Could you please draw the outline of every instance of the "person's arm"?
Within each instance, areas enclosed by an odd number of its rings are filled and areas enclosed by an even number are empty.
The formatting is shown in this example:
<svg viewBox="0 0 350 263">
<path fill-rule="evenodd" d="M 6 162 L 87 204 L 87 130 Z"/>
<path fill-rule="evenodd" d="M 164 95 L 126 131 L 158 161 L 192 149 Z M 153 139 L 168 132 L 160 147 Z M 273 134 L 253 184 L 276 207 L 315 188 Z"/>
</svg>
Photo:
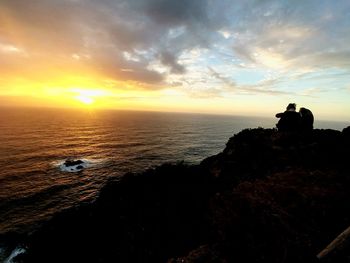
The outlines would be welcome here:
<svg viewBox="0 0 350 263">
<path fill-rule="evenodd" d="M 278 113 L 274 116 L 276 116 L 276 118 L 281 118 L 283 115 L 283 113 Z"/>
</svg>

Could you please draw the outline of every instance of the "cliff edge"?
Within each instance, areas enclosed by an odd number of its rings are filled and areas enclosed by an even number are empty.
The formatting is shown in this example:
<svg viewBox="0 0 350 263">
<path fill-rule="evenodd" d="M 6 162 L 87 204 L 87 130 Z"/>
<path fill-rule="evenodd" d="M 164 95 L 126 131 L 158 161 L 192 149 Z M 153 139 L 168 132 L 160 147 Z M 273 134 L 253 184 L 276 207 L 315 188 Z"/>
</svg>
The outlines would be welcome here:
<svg viewBox="0 0 350 263">
<path fill-rule="evenodd" d="M 94 203 L 67 211 L 57 216 L 24 241 L 28 252 L 17 257 L 17 261 L 24 262 L 269 262 L 318 262 L 316 255 L 339 234 L 350 225 L 350 167 L 349 163 L 350 149 L 350 126 L 341 132 L 333 130 L 314 130 L 308 133 L 282 133 L 272 129 L 256 129 L 244 130 L 230 138 L 223 152 L 203 160 L 200 165 L 189 166 L 183 163 L 163 165 L 140 174 L 128 174 L 119 180 L 107 183 Z M 350 254 L 343 251 L 337 254 L 337 262 L 345 262 Z M 324 260 L 333 261 L 334 257 Z"/>
</svg>

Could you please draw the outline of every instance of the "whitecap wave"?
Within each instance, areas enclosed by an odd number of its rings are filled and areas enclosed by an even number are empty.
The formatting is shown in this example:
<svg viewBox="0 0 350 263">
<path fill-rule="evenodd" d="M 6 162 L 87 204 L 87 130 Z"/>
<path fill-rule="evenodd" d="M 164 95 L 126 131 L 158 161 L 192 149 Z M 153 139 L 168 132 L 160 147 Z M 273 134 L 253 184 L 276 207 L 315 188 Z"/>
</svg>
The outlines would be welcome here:
<svg viewBox="0 0 350 263">
<path fill-rule="evenodd" d="M 13 263 L 17 261 L 13 260 L 19 255 L 24 253 L 27 251 L 24 248 L 20 247 L 16 247 L 11 253 L 8 258 L 7 257 L 4 261 L 4 263 Z"/>
</svg>

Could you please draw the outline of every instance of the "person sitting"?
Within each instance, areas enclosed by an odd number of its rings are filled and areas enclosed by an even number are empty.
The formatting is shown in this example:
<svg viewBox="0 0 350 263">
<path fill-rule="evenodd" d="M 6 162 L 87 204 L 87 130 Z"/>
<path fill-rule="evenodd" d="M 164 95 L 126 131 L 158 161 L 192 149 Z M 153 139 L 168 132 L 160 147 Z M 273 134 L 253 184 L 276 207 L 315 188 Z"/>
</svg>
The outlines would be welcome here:
<svg viewBox="0 0 350 263">
<path fill-rule="evenodd" d="M 301 130 L 304 131 L 308 131 L 313 130 L 314 117 L 312 112 L 308 109 L 301 107 L 299 111 L 299 112 L 301 116 Z"/>
<path fill-rule="evenodd" d="M 294 103 L 290 103 L 287 107 L 285 112 L 276 114 L 276 117 L 280 119 L 276 125 L 279 131 L 296 131 L 300 130 L 301 124 L 301 117 L 300 113 L 296 112 L 296 104 Z"/>
</svg>

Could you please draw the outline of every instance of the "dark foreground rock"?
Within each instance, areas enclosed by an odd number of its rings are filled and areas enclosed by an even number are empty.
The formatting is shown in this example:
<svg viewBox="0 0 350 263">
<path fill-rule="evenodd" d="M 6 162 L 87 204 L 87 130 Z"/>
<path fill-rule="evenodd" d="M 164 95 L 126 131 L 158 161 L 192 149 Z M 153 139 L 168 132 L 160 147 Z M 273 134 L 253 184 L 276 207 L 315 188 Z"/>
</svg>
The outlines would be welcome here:
<svg viewBox="0 0 350 263">
<path fill-rule="evenodd" d="M 222 153 L 205 159 L 199 166 L 188 166 L 182 163 L 174 165 L 167 164 L 140 174 L 128 174 L 119 181 L 111 181 L 104 187 L 95 203 L 67 211 L 57 216 L 38 231 L 26 238 L 27 253 L 18 257 L 17 261 L 30 262 L 269 262 L 318 262 L 316 255 L 323 249 L 339 234 L 350 225 L 350 136 L 349 128 L 342 132 L 331 130 L 315 130 L 309 133 L 279 133 L 275 130 L 265 129 L 244 130 L 230 139 Z M 347 262 L 350 253 L 345 252 L 333 262 Z"/>
</svg>

